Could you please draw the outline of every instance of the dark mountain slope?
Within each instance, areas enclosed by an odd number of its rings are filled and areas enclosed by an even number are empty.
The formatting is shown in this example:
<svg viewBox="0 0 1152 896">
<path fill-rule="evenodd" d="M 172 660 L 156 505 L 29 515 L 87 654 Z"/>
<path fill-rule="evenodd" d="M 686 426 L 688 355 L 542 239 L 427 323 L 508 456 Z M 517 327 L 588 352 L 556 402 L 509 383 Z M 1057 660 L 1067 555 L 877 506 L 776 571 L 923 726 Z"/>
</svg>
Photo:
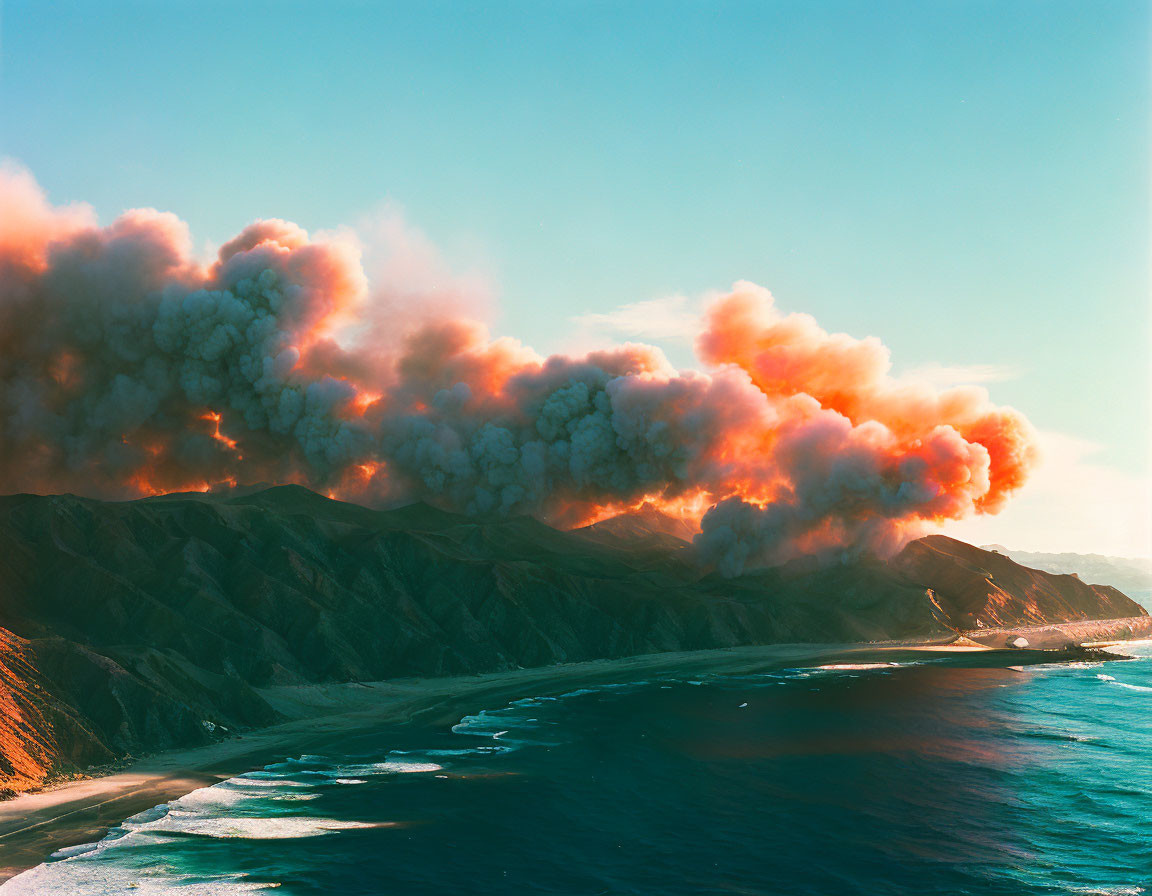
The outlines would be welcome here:
<svg viewBox="0 0 1152 896">
<path fill-rule="evenodd" d="M 0 723 L 0 785 L 25 787 L 50 773 L 143 751 L 207 741 L 224 729 L 268 724 L 276 718 L 256 688 L 276 684 L 470 672 L 668 651 L 787 641 L 842 641 L 939 635 L 987 616 L 986 624 L 1050 613 L 1066 618 L 1138 615 L 1141 611 L 1116 592 L 1053 585 L 1061 599 L 1049 600 L 1042 584 L 1072 578 L 995 571 L 996 590 L 980 604 L 982 551 L 918 542 L 890 565 L 876 561 L 816 570 L 802 563 L 729 580 L 700 574 L 685 543 L 632 520 L 593 534 L 560 532 L 531 519 L 475 520 L 419 505 L 383 512 L 327 499 L 294 485 L 240 495 L 180 496 L 110 504 L 69 496 L 0 498 L 0 694 L 6 711 Z"/>
<path fill-rule="evenodd" d="M 606 519 L 575 531 L 587 538 L 602 544 L 616 544 L 623 541 L 635 546 L 646 545 L 657 548 L 671 550 L 688 546 L 698 530 L 685 521 L 661 511 L 650 504 L 646 504 L 635 511 Z"/>
</svg>

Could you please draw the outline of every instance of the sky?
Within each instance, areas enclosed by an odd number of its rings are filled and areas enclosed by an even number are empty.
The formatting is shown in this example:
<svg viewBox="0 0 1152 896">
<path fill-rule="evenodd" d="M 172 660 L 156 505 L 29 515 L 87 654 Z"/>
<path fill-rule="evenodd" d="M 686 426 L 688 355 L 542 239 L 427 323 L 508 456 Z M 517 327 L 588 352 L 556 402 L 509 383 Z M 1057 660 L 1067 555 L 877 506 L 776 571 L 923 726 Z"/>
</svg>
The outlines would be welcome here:
<svg viewBox="0 0 1152 896">
<path fill-rule="evenodd" d="M 660 344 L 677 364 L 696 364 L 685 332 L 707 296 L 743 279 L 768 287 L 783 310 L 810 312 L 827 330 L 880 338 L 891 350 L 895 371 L 987 386 L 995 401 L 1021 409 L 1038 429 L 1045 462 L 1006 511 L 949 527 L 957 537 L 1029 549 L 1152 555 L 1149 472 L 1149 4 L 1141 2 L 1082 2 L 436 3 L 40 3 L 6 0 L 0 10 L 0 154 L 29 168 L 53 202 L 86 201 L 108 222 L 126 207 L 156 207 L 182 216 L 206 253 L 257 217 L 285 217 L 314 232 L 401 214 L 458 268 L 488 283 L 493 328 L 545 352 L 632 339 Z"/>
</svg>

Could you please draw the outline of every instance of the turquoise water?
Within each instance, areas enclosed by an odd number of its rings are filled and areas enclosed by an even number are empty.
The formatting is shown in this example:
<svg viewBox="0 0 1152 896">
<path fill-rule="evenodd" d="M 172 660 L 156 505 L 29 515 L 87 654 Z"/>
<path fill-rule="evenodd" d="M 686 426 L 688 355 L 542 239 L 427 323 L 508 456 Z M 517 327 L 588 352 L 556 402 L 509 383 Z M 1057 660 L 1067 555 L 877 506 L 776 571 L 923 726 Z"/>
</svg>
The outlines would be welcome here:
<svg viewBox="0 0 1152 896">
<path fill-rule="evenodd" d="M 97 845 L 70 850 L 7 883 L 0 894 L 228 894 L 263 890 L 299 894 L 834 894 L 1103 894 L 1129 896 L 1152 891 L 1152 650 L 1141 646 L 1134 661 L 1028 667 L 1024 670 L 960 667 L 945 658 L 902 667 L 837 668 L 624 683 L 551 698 L 529 698 L 463 718 L 451 731 L 380 730 L 349 740 L 338 753 L 290 758 L 131 818 Z"/>
</svg>

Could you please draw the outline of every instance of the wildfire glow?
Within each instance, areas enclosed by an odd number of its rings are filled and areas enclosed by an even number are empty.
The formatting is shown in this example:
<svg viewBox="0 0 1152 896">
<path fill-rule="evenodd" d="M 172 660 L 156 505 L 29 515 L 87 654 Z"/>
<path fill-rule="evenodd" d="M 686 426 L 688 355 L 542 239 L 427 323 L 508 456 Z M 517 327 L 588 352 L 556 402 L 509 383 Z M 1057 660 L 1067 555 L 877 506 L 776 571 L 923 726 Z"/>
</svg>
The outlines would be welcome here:
<svg viewBox="0 0 1152 896">
<path fill-rule="evenodd" d="M 220 429 L 221 425 L 222 415 L 216 412 L 209 412 L 201 416 L 201 419 L 212 422 L 214 427 L 212 435 L 214 439 L 231 451 L 236 451 L 238 442 L 222 434 Z"/>
<path fill-rule="evenodd" d="M 377 287 L 367 281 L 353 240 L 312 238 L 299 226 L 277 219 L 257 221 L 224 245 L 211 265 L 194 259 L 187 227 L 172 214 L 130 210 L 105 228 L 84 207 L 52 208 L 26 171 L 0 172 L 0 489 L 141 495 L 263 481 L 305 483 L 329 495 L 380 504 L 425 499 L 468 514 L 533 514 L 559 525 L 578 525 L 647 505 L 690 521 L 701 557 L 727 573 L 798 554 L 891 549 L 930 523 L 997 511 L 1027 477 L 1034 455 L 1032 429 L 1018 412 L 992 404 L 984 389 L 943 389 L 891 377 L 888 350 L 877 340 L 826 332 L 808 315 L 781 313 L 767 289 L 741 282 L 712 304 L 701 321 L 696 348 L 704 372 L 675 369 L 658 349 L 641 345 L 611 346 L 579 356 L 541 356 L 511 338 L 492 338 L 483 324 L 440 300 L 445 291 L 413 268 L 412 282 Z"/>
</svg>

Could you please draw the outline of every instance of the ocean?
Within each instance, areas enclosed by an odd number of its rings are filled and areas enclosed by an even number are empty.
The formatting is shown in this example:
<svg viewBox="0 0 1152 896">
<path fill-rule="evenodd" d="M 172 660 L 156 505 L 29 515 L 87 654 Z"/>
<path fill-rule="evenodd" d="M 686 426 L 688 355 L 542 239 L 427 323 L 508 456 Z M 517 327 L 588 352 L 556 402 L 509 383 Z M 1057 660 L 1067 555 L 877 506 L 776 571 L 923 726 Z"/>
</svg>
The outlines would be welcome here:
<svg viewBox="0 0 1152 896">
<path fill-rule="evenodd" d="M 390 894 L 580 894 L 801 894 L 805 896 L 933 894 L 1131 896 L 1152 891 L 1152 648 L 1133 644 L 1133 661 L 1039 665 L 1016 669 L 971 667 L 945 656 L 905 665 L 847 666 L 622 682 L 546 698 L 531 696 L 464 717 L 450 730 L 392 728 L 363 732 L 325 755 L 292 756 L 130 818 L 97 844 L 65 850 L 0 888 L 3 896 L 22 894 L 230 894 L 273 890 L 278 894 Z"/>
</svg>

